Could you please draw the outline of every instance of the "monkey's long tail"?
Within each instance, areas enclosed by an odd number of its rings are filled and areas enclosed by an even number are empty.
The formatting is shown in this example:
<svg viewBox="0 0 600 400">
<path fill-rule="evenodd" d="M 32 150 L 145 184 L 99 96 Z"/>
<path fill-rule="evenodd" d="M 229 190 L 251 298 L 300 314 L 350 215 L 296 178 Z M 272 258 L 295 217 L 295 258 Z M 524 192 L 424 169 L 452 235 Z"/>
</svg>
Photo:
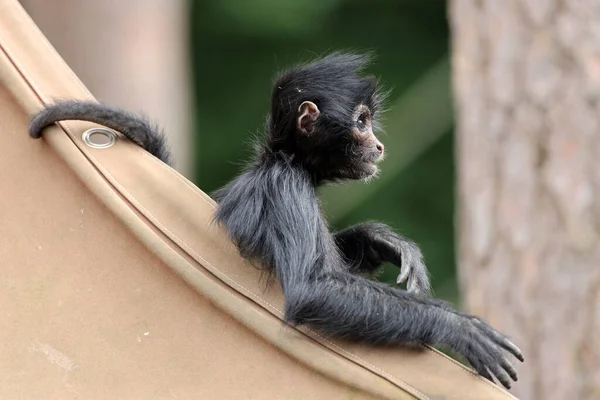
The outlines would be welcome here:
<svg viewBox="0 0 600 400">
<path fill-rule="evenodd" d="M 29 135 L 34 138 L 40 138 L 44 128 L 59 121 L 70 120 L 78 120 L 91 122 L 105 126 L 118 132 L 167 164 L 172 165 L 172 158 L 163 133 L 158 126 L 154 125 L 145 117 L 108 105 L 91 101 L 67 100 L 48 105 L 32 118 L 29 127 Z"/>
</svg>

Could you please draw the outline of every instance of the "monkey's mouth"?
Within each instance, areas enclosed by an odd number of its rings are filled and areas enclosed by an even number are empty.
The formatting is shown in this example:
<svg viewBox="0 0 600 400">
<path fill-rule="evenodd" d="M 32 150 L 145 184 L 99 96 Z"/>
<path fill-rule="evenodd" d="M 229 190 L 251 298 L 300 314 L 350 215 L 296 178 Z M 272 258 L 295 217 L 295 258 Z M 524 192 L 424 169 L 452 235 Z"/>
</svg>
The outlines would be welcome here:
<svg viewBox="0 0 600 400">
<path fill-rule="evenodd" d="M 362 161 L 364 164 L 372 167 L 376 169 L 377 169 L 376 163 L 377 164 L 383 160 L 384 156 L 380 153 L 374 153 L 364 158 Z"/>
<path fill-rule="evenodd" d="M 377 164 L 383 159 L 383 155 L 379 152 L 364 152 L 361 157 L 353 161 L 354 166 L 353 168 L 355 172 L 354 177 L 358 179 L 366 179 L 376 175 L 379 171 Z"/>
</svg>

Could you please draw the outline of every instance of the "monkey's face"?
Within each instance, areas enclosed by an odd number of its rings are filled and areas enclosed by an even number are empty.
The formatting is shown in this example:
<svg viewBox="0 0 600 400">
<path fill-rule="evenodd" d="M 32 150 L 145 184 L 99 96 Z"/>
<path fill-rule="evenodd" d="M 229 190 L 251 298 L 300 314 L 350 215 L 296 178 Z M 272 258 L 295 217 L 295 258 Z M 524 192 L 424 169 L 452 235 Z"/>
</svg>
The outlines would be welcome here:
<svg viewBox="0 0 600 400">
<path fill-rule="evenodd" d="M 355 176 L 350 179 L 358 179 L 367 178 L 375 175 L 378 171 L 376 164 L 384 158 L 384 146 L 376 137 L 373 132 L 373 118 L 371 110 L 366 105 L 360 104 L 356 107 L 352 117 L 353 126 L 350 130 L 350 139 L 351 145 L 346 151 L 346 158 L 350 164 L 354 165 Z"/>
<path fill-rule="evenodd" d="M 376 137 L 373 132 L 373 114 L 368 106 L 359 103 L 354 109 L 351 114 L 341 118 L 339 114 L 332 117 L 326 109 L 322 112 L 314 102 L 306 101 L 299 106 L 296 126 L 298 134 L 297 139 L 299 154 L 305 166 L 321 180 L 354 179 L 364 179 L 372 177 L 378 172 L 377 163 L 383 159 L 384 153 L 384 146 Z"/>
</svg>

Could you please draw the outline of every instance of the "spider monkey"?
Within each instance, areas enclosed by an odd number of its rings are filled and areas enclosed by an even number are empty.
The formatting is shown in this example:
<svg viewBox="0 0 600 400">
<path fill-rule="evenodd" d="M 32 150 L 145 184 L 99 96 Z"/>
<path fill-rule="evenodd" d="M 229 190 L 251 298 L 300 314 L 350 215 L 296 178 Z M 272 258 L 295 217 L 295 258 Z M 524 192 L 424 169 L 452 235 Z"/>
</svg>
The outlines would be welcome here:
<svg viewBox="0 0 600 400">
<path fill-rule="evenodd" d="M 223 225 L 243 256 L 263 265 L 279 279 L 284 295 L 286 321 L 291 324 L 307 324 L 327 334 L 375 344 L 413 345 L 418 343 L 445 345 L 466 358 L 477 372 L 493 382 L 492 374 L 508 389 L 517 378 L 516 371 L 504 354 L 503 349 L 523 362 L 523 354 L 508 338 L 479 318 L 456 310 L 446 303 L 428 296 L 430 289 L 428 274 L 418 247 L 382 223 L 365 222 L 331 234 L 322 213 L 315 191 L 318 186 L 333 181 L 368 179 L 378 172 L 377 164 L 384 156 L 384 147 L 374 134 L 384 97 L 375 78 L 361 74 L 370 58 L 360 54 L 333 53 L 315 61 L 289 69 L 276 78 L 271 97 L 271 109 L 267 119 L 265 141 L 257 147 L 254 159 L 239 176 L 213 194 L 218 204 L 214 220 Z M 43 128 L 59 120 L 76 119 L 98 123 L 118 131 L 165 162 L 171 162 L 162 133 L 144 118 L 101 104 L 90 102 L 68 101 L 48 106 L 33 118 L 30 125 L 30 135 L 39 139 Z M 376 271 L 384 261 L 400 266 L 399 283 L 407 280 L 407 291 L 370 280 L 362 275 Z"/>
</svg>

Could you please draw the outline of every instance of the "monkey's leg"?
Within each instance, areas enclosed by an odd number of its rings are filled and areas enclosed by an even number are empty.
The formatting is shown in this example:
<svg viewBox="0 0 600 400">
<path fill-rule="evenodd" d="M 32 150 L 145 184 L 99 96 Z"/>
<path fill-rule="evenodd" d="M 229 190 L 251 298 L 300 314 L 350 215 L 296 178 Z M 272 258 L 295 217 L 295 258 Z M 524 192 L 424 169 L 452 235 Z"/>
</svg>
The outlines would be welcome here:
<svg viewBox="0 0 600 400">
<path fill-rule="evenodd" d="M 422 254 L 418 246 L 411 241 L 394 232 L 385 224 L 370 221 L 355 225 L 341 231 L 334 233 L 334 238 L 338 247 L 349 263 L 351 272 L 373 272 L 384 262 L 389 262 L 401 268 L 396 283 L 401 283 L 408 279 L 407 286 L 408 291 L 429 294 L 431 289 L 427 267 L 424 263 Z"/>
<path fill-rule="evenodd" d="M 503 348 L 522 362 L 523 358 L 520 350 L 502 334 L 479 319 L 468 315 L 454 312 L 423 296 L 401 291 L 345 271 L 299 282 L 284 284 L 285 290 L 286 317 L 290 323 L 311 325 L 327 334 L 373 343 L 396 344 L 421 342 L 436 345 L 446 345 L 466 358 L 482 376 L 490 377 L 488 370 L 508 389 L 512 381 L 517 379 L 516 372 L 503 353 Z"/>
</svg>

